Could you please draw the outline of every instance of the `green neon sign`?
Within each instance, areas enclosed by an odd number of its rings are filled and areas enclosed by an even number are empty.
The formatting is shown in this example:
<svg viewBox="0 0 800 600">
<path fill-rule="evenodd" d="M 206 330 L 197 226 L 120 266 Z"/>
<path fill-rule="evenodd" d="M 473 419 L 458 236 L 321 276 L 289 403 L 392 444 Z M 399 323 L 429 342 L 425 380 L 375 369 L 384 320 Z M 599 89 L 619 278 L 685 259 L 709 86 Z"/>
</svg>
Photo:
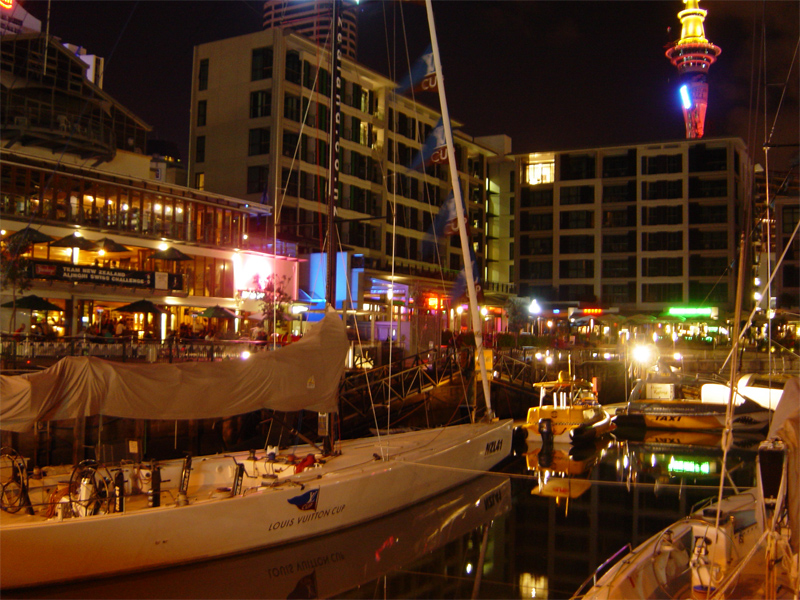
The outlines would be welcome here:
<svg viewBox="0 0 800 600">
<path fill-rule="evenodd" d="M 711 464 L 708 462 L 696 462 L 688 460 L 676 459 L 672 457 L 669 464 L 668 469 L 673 472 L 697 474 L 707 475 L 711 473 Z"/>
<path fill-rule="evenodd" d="M 694 308 L 678 307 L 670 307 L 667 311 L 667 315 L 689 317 L 694 316 L 704 316 L 711 317 L 714 308 L 709 307 Z"/>
</svg>

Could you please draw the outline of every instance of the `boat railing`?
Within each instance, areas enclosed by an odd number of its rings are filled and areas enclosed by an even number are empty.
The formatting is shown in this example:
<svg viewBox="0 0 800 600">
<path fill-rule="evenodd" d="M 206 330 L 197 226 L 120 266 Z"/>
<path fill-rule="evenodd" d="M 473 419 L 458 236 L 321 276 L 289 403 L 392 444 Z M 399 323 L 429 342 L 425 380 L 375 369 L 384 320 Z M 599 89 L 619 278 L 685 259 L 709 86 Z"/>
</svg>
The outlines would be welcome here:
<svg viewBox="0 0 800 600">
<path fill-rule="evenodd" d="M 598 567 L 581 585 L 573 595 L 570 600 L 575 600 L 583 597 L 588 588 L 596 586 L 598 579 L 611 567 L 615 564 L 623 557 L 629 554 L 632 550 L 632 544 L 629 542 L 615 553 Z"/>
</svg>

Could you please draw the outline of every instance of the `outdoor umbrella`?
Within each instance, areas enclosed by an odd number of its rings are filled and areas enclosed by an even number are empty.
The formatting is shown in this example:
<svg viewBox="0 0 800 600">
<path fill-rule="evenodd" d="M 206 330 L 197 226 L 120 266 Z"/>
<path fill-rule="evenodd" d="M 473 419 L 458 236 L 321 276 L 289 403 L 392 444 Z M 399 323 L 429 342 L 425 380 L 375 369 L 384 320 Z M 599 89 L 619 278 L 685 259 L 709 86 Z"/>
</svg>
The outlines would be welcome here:
<svg viewBox="0 0 800 600">
<path fill-rule="evenodd" d="M 119 253 L 130 252 L 130 249 L 110 238 L 102 238 L 96 241 L 98 249 L 102 249 L 107 253 Z"/>
<path fill-rule="evenodd" d="M 115 309 L 116 312 L 131 313 L 141 313 L 162 314 L 164 311 L 159 308 L 152 302 L 146 299 L 142 299 Z"/>
<path fill-rule="evenodd" d="M 86 251 L 96 250 L 98 247 L 96 243 L 88 239 L 74 233 L 70 235 L 50 243 L 50 247 L 77 248 Z"/>
<path fill-rule="evenodd" d="M 180 251 L 172 247 L 167 248 L 167 249 L 154 252 L 151 256 L 151 258 L 164 260 L 175 261 L 182 261 L 191 260 L 191 257 Z"/>
<path fill-rule="evenodd" d="M 224 318 L 233 319 L 237 318 L 237 315 L 231 311 L 223 307 L 216 305 L 216 306 L 209 308 L 202 312 L 199 316 L 207 318 Z"/>
<path fill-rule="evenodd" d="M 28 295 L 17 299 L 15 304 L 13 301 L 7 302 L 1 305 L 4 308 L 13 308 L 15 305 L 17 309 L 27 310 L 50 311 L 63 311 L 63 309 L 57 305 L 43 298 L 36 295 Z"/>
<path fill-rule="evenodd" d="M 7 244 L 16 243 L 17 240 L 24 241 L 33 244 L 51 242 L 54 238 L 28 226 L 14 233 L 7 236 L 2 241 Z"/>
</svg>

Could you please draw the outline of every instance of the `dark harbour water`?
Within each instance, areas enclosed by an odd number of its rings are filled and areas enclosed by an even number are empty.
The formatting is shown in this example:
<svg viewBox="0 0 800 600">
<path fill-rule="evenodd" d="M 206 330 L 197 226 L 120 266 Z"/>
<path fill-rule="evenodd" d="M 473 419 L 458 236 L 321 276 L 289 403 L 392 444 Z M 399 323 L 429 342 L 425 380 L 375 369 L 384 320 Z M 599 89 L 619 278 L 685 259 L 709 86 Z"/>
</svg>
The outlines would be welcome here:
<svg viewBox="0 0 800 600">
<path fill-rule="evenodd" d="M 498 472 L 483 476 L 453 491 L 394 515 L 334 534 L 272 550 L 152 572 L 51 587 L 2 593 L 2 598 L 569 598 L 598 565 L 627 543 L 637 544 L 689 512 L 695 503 L 716 495 L 722 456 L 716 436 L 651 434 L 636 441 L 608 438 L 590 448 L 575 449 L 559 445 L 543 449 L 532 444 L 519 450 Z M 728 455 L 728 468 L 735 486 L 748 487 L 754 483 L 757 440 L 742 439 Z M 124 539 L 109 540 L 108 552 L 113 553 L 115 545 L 126 543 Z M 64 556 L 64 560 L 79 561 L 82 557 Z M 45 564 L 29 566 L 33 569 L 47 569 Z"/>
</svg>

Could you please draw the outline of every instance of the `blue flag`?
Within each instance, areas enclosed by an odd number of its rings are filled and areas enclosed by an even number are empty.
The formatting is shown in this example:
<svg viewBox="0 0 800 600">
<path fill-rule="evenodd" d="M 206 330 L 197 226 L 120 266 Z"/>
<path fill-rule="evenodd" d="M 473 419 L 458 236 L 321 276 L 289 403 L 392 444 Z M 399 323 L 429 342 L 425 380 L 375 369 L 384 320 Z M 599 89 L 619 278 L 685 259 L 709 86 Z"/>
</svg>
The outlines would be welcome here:
<svg viewBox="0 0 800 600">
<path fill-rule="evenodd" d="M 453 285 L 450 296 L 451 302 L 454 304 L 458 302 L 464 297 L 468 297 L 467 292 L 466 268 L 462 268 Z M 482 300 L 482 287 L 480 281 L 480 273 L 473 249 L 470 245 L 470 256 L 473 274 L 473 278 L 475 285 L 478 302 Z"/>
<path fill-rule="evenodd" d="M 429 260 L 434 258 L 433 253 L 435 246 L 441 238 L 451 236 L 458 233 L 458 225 L 454 194 L 451 190 L 444 203 L 440 206 L 439 211 L 431 227 L 423 240 L 423 259 Z"/>
<path fill-rule="evenodd" d="M 413 65 L 408 75 L 403 78 L 395 91 L 399 94 L 403 94 L 412 90 L 417 92 L 428 91 L 437 91 L 437 81 L 438 81 L 435 70 L 434 59 L 430 43 L 426 49 Z"/>
<path fill-rule="evenodd" d="M 408 168 L 408 171 L 420 170 L 432 164 L 448 164 L 448 156 L 444 129 L 442 119 L 440 118 L 428 137 L 416 158 Z"/>
</svg>

